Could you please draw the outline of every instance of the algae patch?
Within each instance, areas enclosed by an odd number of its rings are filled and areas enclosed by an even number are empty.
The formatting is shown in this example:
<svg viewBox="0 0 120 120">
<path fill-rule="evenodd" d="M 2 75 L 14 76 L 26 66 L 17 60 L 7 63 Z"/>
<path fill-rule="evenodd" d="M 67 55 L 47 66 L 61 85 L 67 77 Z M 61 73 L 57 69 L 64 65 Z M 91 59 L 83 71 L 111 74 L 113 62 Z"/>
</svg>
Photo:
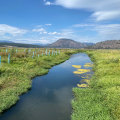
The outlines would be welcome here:
<svg viewBox="0 0 120 120">
<path fill-rule="evenodd" d="M 86 68 L 92 67 L 94 65 L 91 63 L 87 63 L 83 66 Z"/>
<path fill-rule="evenodd" d="M 72 67 L 77 68 L 81 68 L 81 65 L 72 65 Z"/>
<path fill-rule="evenodd" d="M 89 86 L 86 84 L 77 84 L 78 87 L 83 88 L 87 88 Z"/>
<path fill-rule="evenodd" d="M 82 80 L 81 80 L 79 84 L 77 84 L 77 87 L 84 88 L 86 88 L 90 86 L 88 85 L 90 81 L 89 82 L 90 74 L 89 74 L 91 71 L 89 67 L 92 67 L 92 63 L 87 63 L 84 65 L 83 66 L 85 69 L 81 69 L 82 66 L 81 65 L 72 65 L 72 67 L 77 68 L 77 70 L 72 72 L 75 74 L 77 74 L 81 75 Z M 87 68 L 88 69 L 86 69 L 86 68 Z M 88 74 L 85 74 L 86 73 Z"/>
<path fill-rule="evenodd" d="M 72 72 L 75 74 L 81 74 L 86 73 L 91 71 L 88 69 L 77 69 L 79 70 Z"/>
</svg>

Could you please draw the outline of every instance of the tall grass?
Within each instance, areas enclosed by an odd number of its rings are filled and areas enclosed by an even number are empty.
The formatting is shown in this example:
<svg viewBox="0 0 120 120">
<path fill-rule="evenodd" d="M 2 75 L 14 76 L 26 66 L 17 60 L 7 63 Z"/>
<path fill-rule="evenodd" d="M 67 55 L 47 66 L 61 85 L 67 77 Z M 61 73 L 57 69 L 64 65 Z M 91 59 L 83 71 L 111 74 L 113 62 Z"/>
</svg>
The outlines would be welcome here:
<svg viewBox="0 0 120 120">
<path fill-rule="evenodd" d="M 78 88 L 74 88 L 73 90 L 75 99 L 72 102 L 73 109 L 72 120 L 120 120 L 120 50 L 86 50 L 88 51 L 83 51 L 85 52 L 89 55 L 94 63 L 94 68 L 93 66 L 94 74 L 89 84 L 89 88 L 82 89 Z"/>
</svg>

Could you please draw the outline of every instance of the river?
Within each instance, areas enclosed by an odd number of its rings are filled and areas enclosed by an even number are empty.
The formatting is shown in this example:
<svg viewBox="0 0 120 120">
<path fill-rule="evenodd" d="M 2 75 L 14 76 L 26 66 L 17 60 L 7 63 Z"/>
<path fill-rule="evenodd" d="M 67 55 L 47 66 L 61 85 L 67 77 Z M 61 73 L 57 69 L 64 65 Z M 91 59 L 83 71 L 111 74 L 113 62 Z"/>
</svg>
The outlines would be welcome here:
<svg viewBox="0 0 120 120">
<path fill-rule="evenodd" d="M 71 101 L 73 98 L 72 88 L 77 86 L 77 85 L 83 78 L 78 74 L 73 74 L 73 70 L 74 71 L 77 69 L 71 66 L 74 65 L 82 65 L 82 68 L 84 68 L 83 64 L 84 65 L 87 63 L 92 63 L 90 59 L 87 55 L 83 53 L 78 53 L 80 54 L 75 54 L 71 56 L 69 60 L 65 61 L 65 62 L 51 68 L 48 74 L 41 76 L 36 77 L 33 79 L 32 86 L 31 90 L 25 94 L 21 96 L 19 101 L 18 101 L 16 105 L 15 105 L 5 112 L 0 116 L 0 120 L 70 120 L 71 116 L 72 109 L 71 105 Z M 88 73 L 91 74 L 94 72 L 92 72 Z M 87 69 L 91 69 L 93 68 L 89 68 Z M 86 74 L 88 74 L 87 73 L 83 73 Z"/>
</svg>

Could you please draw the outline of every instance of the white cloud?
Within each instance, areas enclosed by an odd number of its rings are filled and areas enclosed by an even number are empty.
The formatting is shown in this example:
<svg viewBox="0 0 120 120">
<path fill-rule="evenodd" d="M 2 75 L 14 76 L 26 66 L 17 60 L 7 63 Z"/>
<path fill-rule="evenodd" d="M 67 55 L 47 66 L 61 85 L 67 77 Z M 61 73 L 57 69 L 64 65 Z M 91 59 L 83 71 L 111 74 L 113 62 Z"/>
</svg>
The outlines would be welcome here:
<svg viewBox="0 0 120 120">
<path fill-rule="evenodd" d="M 71 26 L 71 27 L 64 29 L 53 31 L 51 31 L 46 28 L 49 28 L 44 26 L 44 25 L 38 27 L 34 27 L 34 28 L 30 30 L 26 30 L 22 29 L 7 25 L 1 24 L 0 25 L 0 40 L 9 40 L 14 42 L 25 43 L 36 43 L 47 44 L 55 41 L 60 38 L 68 38 L 81 42 L 86 42 L 84 41 L 93 42 L 97 42 L 105 40 L 115 40 L 119 39 L 120 41 L 120 24 L 104 24 L 98 23 L 92 24 L 89 23 L 85 24 L 76 24 Z M 28 34 L 25 34 L 26 33 Z"/>
<path fill-rule="evenodd" d="M 11 34 L 9 35 L 15 36 L 24 34 L 28 32 L 27 30 L 22 29 L 15 27 L 5 24 L 0 24 L 0 35 Z"/>
<path fill-rule="evenodd" d="M 49 5 L 48 6 L 52 5 L 52 3 L 48 1 L 45 1 L 45 5 Z"/>
<path fill-rule="evenodd" d="M 73 36 L 74 32 L 75 33 L 73 29 L 63 29 L 61 32 L 61 36 L 68 37 Z"/>
<path fill-rule="evenodd" d="M 37 32 L 41 34 L 54 35 L 60 35 L 61 33 L 54 31 L 56 32 L 48 32 L 46 29 L 42 28 L 36 28 L 31 31 L 36 32 Z M 46 24 L 46 26 L 51 26 L 51 24 Z"/>
<path fill-rule="evenodd" d="M 92 16 L 96 18 L 97 21 L 106 20 L 116 18 L 120 16 L 120 11 L 99 11 L 92 14 Z"/>
<path fill-rule="evenodd" d="M 47 34 L 52 35 L 60 35 L 62 33 L 56 32 L 50 32 Z"/>
<path fill-rule="evenodd" d="M 49 42 L 45 37 L 41 37 L 41 38 L 36 39 L 38 38 L 20 38 L 16 39 L 16 43 L 23 43 L 32 44 L 36 43 L 43 44 L 48 44 Z"/>
<path fill-rule="evenodd" d="M 34 32 L 37 32 L 41 34 L 47 34 L 47 31 L 43 28 L 39 28 L 31 30 Z"/>
<path fill-rule="evenodd" d="M 119 39 L 120 41 L 120 24 L 108 24 L 106 25 L 99 25 L 94 28 L 94 30 L 98 32 L 99 35 L 102 40 L 115 40 Z"/>
<path fill-rule="evenodd" d="M 83 33 L 87 33 L 86 36 L 88 36 L 88 40 L 90 38 L 91 40 L 96 42 L 106 40 L 120 40 L 120 33 L 119 35 L 120 31 L 120 24 L 77 24 L 72 26 L 74 30 L 75 27 L 76 28 L 80 30 L 79 31 L 81 30 L 85 32 Z M 94 34 L 93 36 L 94 36 L 92 39 L 91 35 Z"/>
<path fill-rule="evenodd" d="M 42 32 L 47 31 L 43 28 L 38 28 L 40 29 L 34 29 L 31 31 L 36 32 Z"/>
<path fill-rule="evenodd" d="M 77 28 L 82 27 L 91 27 L 96 25 L 94 24 L 76 24 L 71 27 L 73 27 Z"/>
<path fill-rule="evenodd" d="M 85 9 L 91 12 L 93 12 L 92 17 L 93 17 L 97 20 L 96 21 L 108 20 L 111 19 L 120 18 L 120 0 L 55 0 L 54 3 L 52 3 L 49 1 L 45 2 L 46 5 L 58 5 L 62 6 L 66 8 L 73 9 Z"/>
</svg>

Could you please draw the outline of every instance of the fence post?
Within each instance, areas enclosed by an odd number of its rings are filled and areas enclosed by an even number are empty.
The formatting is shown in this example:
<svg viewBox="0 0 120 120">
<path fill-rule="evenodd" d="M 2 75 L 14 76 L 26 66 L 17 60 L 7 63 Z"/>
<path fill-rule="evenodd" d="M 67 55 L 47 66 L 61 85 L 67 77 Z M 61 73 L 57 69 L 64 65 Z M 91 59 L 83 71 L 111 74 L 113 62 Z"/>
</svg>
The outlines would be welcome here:
<svg viewBox="0 0 120 120">
<path fill-rule="evenodd" d="M 47 54 L 47 48 L 46 50 L 46 56 Z"/>
<path fill-rule="evenodd" d="M 49 57 L 50 55 L 50 49 L 49 51 Z"/>
<path fill-rule="evenodd" d="M 1 55 L 0 57 L 0 66 L 1 64 Z"/>
<path fill-rule="evenodd" d="M 34 56 L 34 50 L 33 52 L 33 58 Z"/>
<path fill-rule="evenodd" d="M 6 48 L 6 52 L 7 54 L 7 50 Z"/>
<path fill-rule="evenodd" d="M 29 49 L 29 54 L 31 51 L 31 49 Z"/>
<path fill-rule="evenodd" d="M 8 64 L 10 64 L 10 53 L 8 56 Z"/>
</svg>

